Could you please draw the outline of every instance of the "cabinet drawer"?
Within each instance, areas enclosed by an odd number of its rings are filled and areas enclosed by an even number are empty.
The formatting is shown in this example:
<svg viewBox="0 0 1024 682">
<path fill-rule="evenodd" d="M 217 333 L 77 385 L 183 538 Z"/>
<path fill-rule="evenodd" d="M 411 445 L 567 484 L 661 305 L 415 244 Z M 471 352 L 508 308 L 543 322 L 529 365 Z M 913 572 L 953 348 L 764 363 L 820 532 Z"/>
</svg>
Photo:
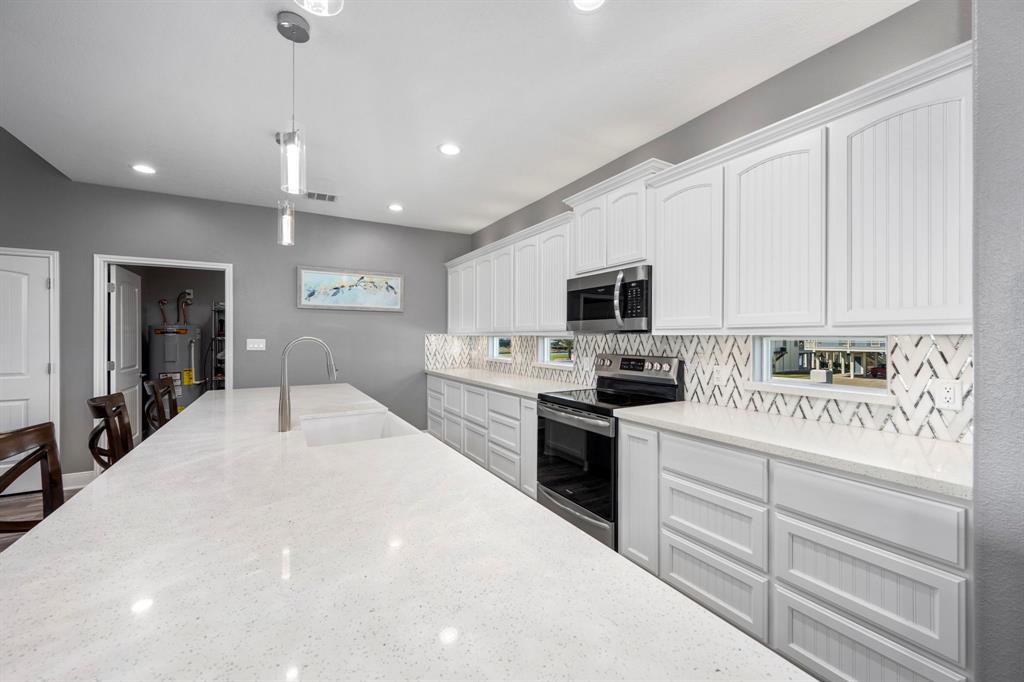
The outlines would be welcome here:
<svg viewBox="0 0 1024 682">
<path fill-rule="evenodd" d="M 718 551 L 750 564 L 762 570 L 767 570 L 767 509 L 763 506 L 747 502 L 663 472 L 660 484 L 660 521 L 666 528 L 682 533 L 709 545 Z"/>
<path fill-rule="evenodd" d="M 443 393 L 428 390 L 427 397 L 427 408 L 429 413 L 440 415 L 443 413 Z"/>
<path fill-rule="evenodd" d="M 439 414 L 428 413 L 427 417 L 428 433 L 438 439 L 443 441 L 443 417 Z"/>
<path fill-rule="evenodd" d="M 517 420 L 513 420 L 491 411 L 489 415 L 488 425 L 488 429 L 490 440 L 512 452 L 518 454 L 520 446 L 520 425 Z"/>
<path fill-rule="evenodd" d="M 427 375 L 427 390 L 437 393 L 443 393 L 444 380 L 438 377 L 431 375 Z"/>
<path fill-rule="evenodd" d="M 775 587 L 773 599 L 773 648 L 789 656 L 823 679 L 838 682 L 877 682 L 881 680 L 899 682 L 965 682 L 966 678 L 961 674 L 938 665 L 896 643 L 781 587 Z"/>
<path fill-rule="evenodd" d="M 484 389 L 472 386 L 464 385 L 462 389 L 463 397 L 463 404 L 462 415 L 464 419 L 470 420 L 482 426 L 486 426 L 487 422 L 488 400 L 487 396 L 488 392 Z"/>
<path fill-rule="evenodd" d="M 775 464 L 774 469 L 774 495 L 776 504 L 866 535 L 899 548 L 937 559 L 960 567 L 964 567 L 964 532 L 966 509 L 785 464 Z"/>
<path fill-rule="evenodd" d="M 487 456 L 487 433 L 486 429 L 464 420 L 463 423 L 463 434 L 462 438 L 463 446 L 463 454 L 468 458 L 482 466 L 486 466 Z"/>
<path fill-rule="evenodd" d="M 774 521 L 773 556 L 776 575 L 822 600 L 840 607 L 894 634 L 958 663 L 962 663 L 965 639 L 964 606 L 966 579 L 782 515 L 777 514 Z"/>
<path fill-rule="evenodd" d="M 489 391 L 488 400 L 488 407 L 490 411 L 513 419 L 518 421 L 520 418 L 520 398 L 494 391 Z"/>
<path fill-rule="evenodd" d="M 446 414 L 443 418 L 443 441 L 451 447 L 461 452 L 462 450 L 462 419 L 456 416 Z"/>
<path fill-rule="evenodd" d="M 666 530 L 661 530 L 660 577 L 667 582 L 703 605 L 761 641 L 765 641 L 767 636 L 767 622 L 768 580 Z"/>
<path fill-rule="evenodd" d="M 462 385 L 455 382 L 445 381 L 443 388 L 443 399 L 445 412 L 455 415 L 461 415 L 462 409 Z"/>
<path fill-rule="evenodd" d="M 766 458 L 723 446 L 662 432 L 661 443 L 661 467 L 762 501 L 767 501 L 767 472 L 768 466 Z"/>
<path fill-rule="evenodd" d="M 517 454 L 502 447 L 492 441 L 488 446 L 487 466 L 491 472 L 515 487 L 519 488 L 520 472 L 520 459 Z"/>
</svg>

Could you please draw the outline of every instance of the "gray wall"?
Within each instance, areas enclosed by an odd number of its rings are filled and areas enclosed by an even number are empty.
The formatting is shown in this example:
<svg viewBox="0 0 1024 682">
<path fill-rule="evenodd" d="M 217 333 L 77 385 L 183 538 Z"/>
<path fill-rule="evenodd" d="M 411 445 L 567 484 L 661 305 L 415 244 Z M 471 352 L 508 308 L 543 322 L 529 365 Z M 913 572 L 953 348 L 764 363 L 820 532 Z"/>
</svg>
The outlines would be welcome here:
<svg viewBox="0 0 1024 682">
<path fill-rule="evenodd" d="M 975 9 L 975 231 L 974 285 L 975 289 L 975 474 L 975 625 L 976 679 L 990 682 L 1017 681 L 1024 675 L 1024 463 L 1024 386 L 1019 369 L 1019 359 L 1024 357 L 1024 125 L 1024 2 L 1005 0 L 978 0 Z"/>
<path fill-rule="evenodd" d="M 652 157 L 678 163 L 839 95 L 971 38 L 970 0 L 921 0 L 910 7 L 781 73 L 694 119 L 614 160 L 598 169 L 473 234 L 473 248 L 480 247 L 567 210 L 562 199 Z"/>
<path fill-rule="evenodd" d="M 177 319 L 176 296 L 185 289 L 193 289 L 194 298 L 193 305 L 186 307 L 188 323 L 202 327 L 204 347 L 210 337 L 210 321 L 212 317 L 212 303 L 224 301 L 224 273 L 220 271 L 193 269 L 157 267 L 132 265 L 125 268 L 141 276 L 142 333 L 144 337 L 148 335 L 148 327 L 162 324 L 158 301 L 162 298 L 168 299 L 168 303 L 165 307 L 168 320 L 173 324 Z"/>
<path fill-rule="evenodd" d="M 422 428 L 425 424 L 423 357 L 424 333 L 446 330 L 445 262 L 470 249 L 470 236 L 305 214 L 298 215 L 296 247 L 277 247 L 275 210 L 71 182 L 2 128 L 0 131 L 0 245 L 61 251 L 61 379 L 62 461 L 66 473 L 91 469 L 86 443 L 90 422 L 84 401 L 92 395 L 92 258 L 94 253 L 229 262 L 234 264 L 235 387 L 278 385 L 280 348 L 290 339 L 303 334 L 323 337 L 333 347 L 342 378 L 388 405 L 401 417 Z M 348 267 L 405 274 L 405 313 L 300 310 L 296 308 L 296 266 L 300 264 Z M 295 384 L 325 382 L 323 360 L 310 346 L 293 352 L 291 378 Z M 267 352 L 245 352 L 246 337 L 267 338 Z"/>
</svg>

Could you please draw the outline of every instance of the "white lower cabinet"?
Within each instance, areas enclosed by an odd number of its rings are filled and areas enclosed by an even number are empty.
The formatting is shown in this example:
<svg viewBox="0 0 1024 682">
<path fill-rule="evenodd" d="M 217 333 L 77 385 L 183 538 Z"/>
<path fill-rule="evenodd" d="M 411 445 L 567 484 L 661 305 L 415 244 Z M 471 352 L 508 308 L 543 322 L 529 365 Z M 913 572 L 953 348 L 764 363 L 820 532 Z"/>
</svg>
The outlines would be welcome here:
<svg viewBox="0 0 1024 682">
<path fill-rule="evenodd" d="M 536 401 L 523 398 L 521 402 L 520 441 L 520 488 L 523 492 L 536 499 L 537 495 L 537 455 L 538 451 L 537 422 L 537 405 Z"/>
<path fill-rule="evenodd" d="M 451 447 L 462 452 L 463 423 L 460 417 L 446 413 L 443 418 L 443 441 Z"/>
<path fill-rule="evenodd" d="M 443 441 L 443 428 L 444 420 L 442 415 L 428 412 L 427 417 L 428 433 L 438 439 Z"/>
<path fill-rule="evenodd" d="M 519 488 L 520 466 L 519 455 L 511 450 L 504 448 L 492 440 L 488 445 L 488 452 L 487 465 L 489 470 L 503 480 L 515 487 Z"/>
<path fill-rule="evenodd" d="M 620 423 L 618 438 L 618 479 L 617 483 L 618 513 L 617 531 L 619 552 L 653 574 L 658 575 L 658 553 L 659 549 L 658 526 L 658 433 L 654 430 L 627 423 Z"/>
<path fill-rule="evenodd" d="M 482 466 L 487 466 L 487 432 L 486 428 L 476 425 L 469 421 L 463 421 L 463 446 L 462 451 L 465 456 Z"/>
</svg>

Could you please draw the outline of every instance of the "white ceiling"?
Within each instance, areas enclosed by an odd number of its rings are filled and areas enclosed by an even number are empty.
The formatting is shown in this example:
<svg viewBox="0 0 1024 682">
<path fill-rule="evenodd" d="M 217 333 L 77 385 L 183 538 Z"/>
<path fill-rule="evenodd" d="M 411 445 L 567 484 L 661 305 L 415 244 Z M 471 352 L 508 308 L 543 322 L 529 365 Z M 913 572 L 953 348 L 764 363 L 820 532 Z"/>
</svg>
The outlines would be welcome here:
<svg viewBox="0 0 1024 682">
<path fill-rule="evenodd" d="M 341 15 L 330 18 L 311 17 L 312 41 L 297 48 L 297 118 L 309 130 L 309 190 L 339 194 L 336 205 L 299 200 L 299 210 L 467 233 L 477 230 L 910 4 L 912 0 L 653 0 L 610 0 L 595 14 L 576 13 L 567 1 L 348 0 Z M 291 45 L 275 32 L 276 11 L 297 8 L 290 0 L 148 2 L 5 0 L 0 4 L 0 124 L 73 180 L 267 206 L 280 198 L 278 153 L 272 136 L 289 118 Z M 456 158 L 441 157 L 435 147 L 445 140 L 456 140 L 465 150 Z M 156 176 L 138 176 L 129 167 L 142 160 L 158 168 Z M 400 216 L 386 210 L 394 200 L 406 205 Z"/>
</svg>

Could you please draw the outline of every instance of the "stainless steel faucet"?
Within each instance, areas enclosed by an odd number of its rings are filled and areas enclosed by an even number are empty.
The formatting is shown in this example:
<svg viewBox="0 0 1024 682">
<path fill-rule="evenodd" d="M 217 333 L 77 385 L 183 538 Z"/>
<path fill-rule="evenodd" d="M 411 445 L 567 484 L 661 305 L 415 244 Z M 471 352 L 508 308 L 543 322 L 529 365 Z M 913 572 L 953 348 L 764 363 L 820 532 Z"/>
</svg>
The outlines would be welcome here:
<svg viewBox="0 0 1024 682">
<path fill-rule="evenodd" d="M 279 399 L 279 419 L 278 428 L 279 432 L 287 432 L 291 428 L 290 389 L 288 375 L 288 356 L 293 346 L 303 341 L 310 341 L 320 344 L 326 352 L 328 378 L 337 381 L 338 373 L 330 347 L 322 340 L 315 337 L 303 336 L 293 340 L 284 347 L 281 358 L 281 377 Z"/>
</svg>

